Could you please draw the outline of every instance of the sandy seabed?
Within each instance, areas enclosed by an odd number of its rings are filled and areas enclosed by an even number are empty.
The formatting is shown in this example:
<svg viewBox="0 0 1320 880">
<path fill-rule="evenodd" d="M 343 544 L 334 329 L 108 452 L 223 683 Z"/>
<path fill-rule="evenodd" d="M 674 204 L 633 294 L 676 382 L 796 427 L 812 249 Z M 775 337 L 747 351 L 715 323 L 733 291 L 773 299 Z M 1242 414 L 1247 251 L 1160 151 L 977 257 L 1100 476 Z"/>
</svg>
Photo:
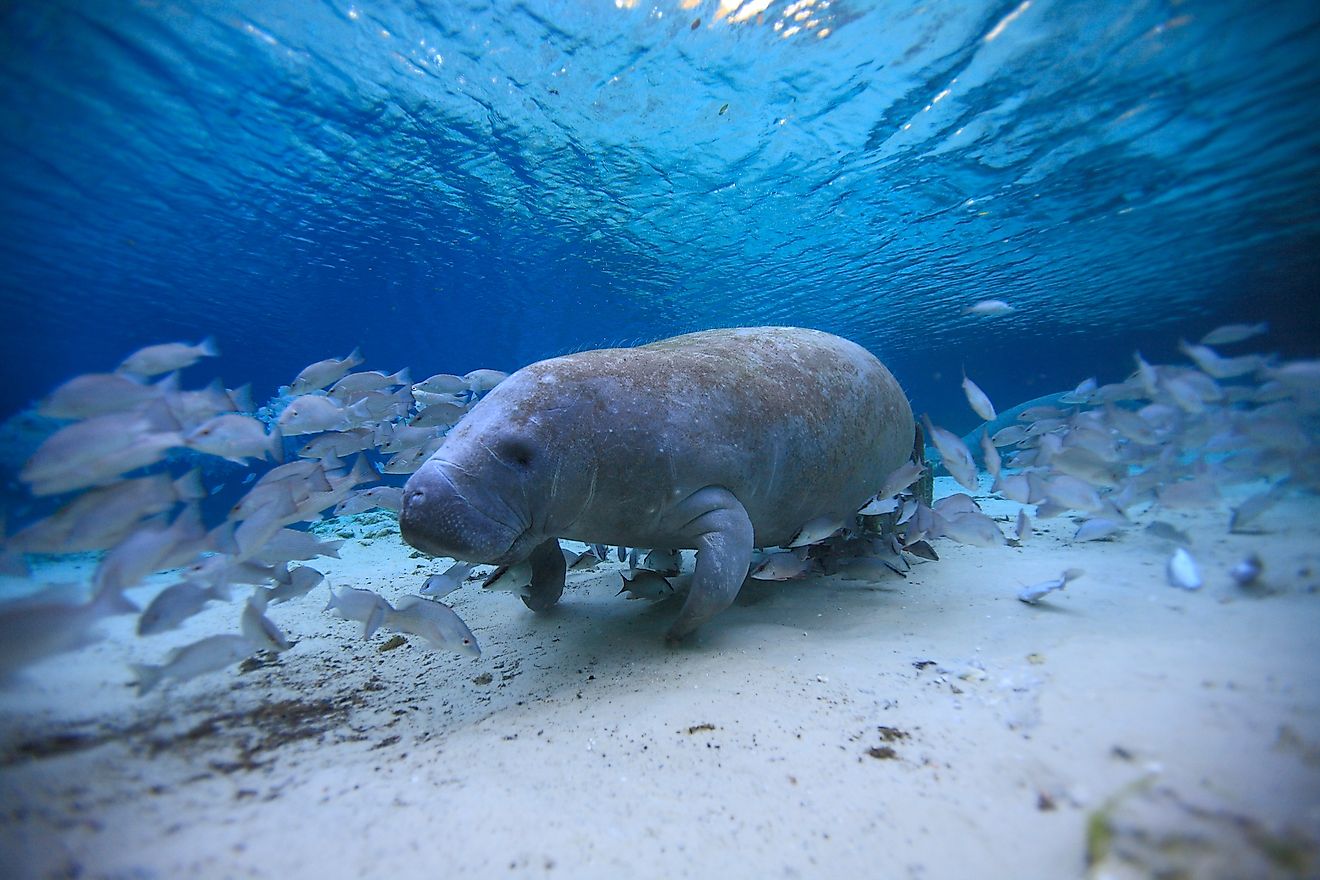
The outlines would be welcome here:
<svg viewBox="0 0 1320 880">
<path fill-rule="evenodd" d="M 1035 878 L 1168 876 L 1227 878 L 1320 876 L 1320 498 L 1294 494 L 1262 517 L 1254 534 L 1228 534 L 1226 508 L 1157 514 L 1190 534 L 1206 585 L 1193 593 L 1167 585 L 1164 567 L 1173 545 L 1135 527 L 1111 541 L 1073 544 L 1071 517 L 1041 521 L 1025 546 L 984 549 L 937 541 L 941 559 L 874 583 L 821 576 L 781 583 L 750 582 L 735 605 L 678 648 L 661 639 L 678 605 L 619 599 L 618 563 L 572 575 L 560 607 L 537 618 L 509 594 L 487 595 L 471 584 L 448 597 L 483 645 L 479 660 L 429 650 L 415 638 L 388 650 L 390 632 L 363 641 L 360 625 L 324 613 L 325 587 L 269 613 L 297 644 L 283 655 L 135 697 L 127 662 L 160 662 L 168 648 L 236 627 L 240 604 L 214 604 L 175 633 L 139 640 L 131 616 L 106 621 L 103 642 L 42 662 L 0 696 L 0 874 L 6 877 L 178 878 L 185 877 L 758 877 Z M 314 561 L 336 586 L 364 586 L 395 600 L 443 565 L 417 556 L 393 534 L 348 541 L 337 560 Z M 1086 574 L 1034 607 L 1015 599 L 1021 586 L 1057 577 L 1067 567 Z M 1266 562 L 1261 586 L 1243 591 L 1227 569 L 1252 552 Z M 989 499 L 986 512 L 1011 519 L 1018 505 Z M 141 605 L 169 579 L 130 592 Z"/>
</svg>

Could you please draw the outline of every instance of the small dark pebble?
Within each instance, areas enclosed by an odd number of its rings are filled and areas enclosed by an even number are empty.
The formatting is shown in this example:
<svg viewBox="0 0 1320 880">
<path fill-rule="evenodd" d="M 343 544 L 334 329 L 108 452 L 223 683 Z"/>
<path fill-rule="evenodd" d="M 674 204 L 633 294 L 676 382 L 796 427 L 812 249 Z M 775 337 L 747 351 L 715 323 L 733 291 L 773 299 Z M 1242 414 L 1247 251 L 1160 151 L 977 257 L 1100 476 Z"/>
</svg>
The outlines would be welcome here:
<svg viewBox="0 0 1320 880">
<path fill-rule="evenodd" d="M 892 747 L 886 746 L 872 747 L 868 749 L 867 754 L 873 758 L 885 760 L 897 758 L 897 753 Z"/>
<path fill-rule="evenodd" d="M 378 650 L 383 653 L 397 648 L 407 644 L 407 639 L 400 635 L 395 635 L 381 645 Z"/>
<path fill-rule="evenodd" d="M 689 735 L 704 731 L 713 731 L 717 728 L 711 723 L 703 723 L 691 726 L 686 730 Z"/>
<path fill-rule="evenodd" d="M 1037 808 L 1043 812 L 1056 810 L 1057 806 L 1054 800 L 1045 792 L 1038 793 Z"/>
<path fill-rule="evenodd" d="M 492 683 L 493 677 L 490 672 L 483 672 L 472 679 L 473 683 L 479 685 L 487 685 Z"/>
</svg>

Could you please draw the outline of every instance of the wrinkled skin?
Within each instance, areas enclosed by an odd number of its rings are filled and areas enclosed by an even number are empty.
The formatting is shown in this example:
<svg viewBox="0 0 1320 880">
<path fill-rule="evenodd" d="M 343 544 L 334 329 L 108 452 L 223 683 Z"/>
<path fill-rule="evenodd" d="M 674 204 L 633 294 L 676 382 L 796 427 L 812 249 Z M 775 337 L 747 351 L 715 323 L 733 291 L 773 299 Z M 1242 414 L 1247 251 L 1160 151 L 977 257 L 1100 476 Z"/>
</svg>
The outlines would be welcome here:
<svg viewBox="0 0 1320 880">
<path fill-rule="evenodd" d="M 697 562 L 691 590 L 668 636 L 679 639 L 731 604 L 746 576 L 753 547 L 785 544 L 807 522 L 821 516 L 848 518 L 913 451 L 914 424 L 908 401 L 893 377 L 876 358 L 855 344 L 829 334 L 796 328 L 745 328 L 694 333 L 635 348 L 588 351 L 535 363 L 514 373 L 479 402 L 405 486 L 400 521 L 403 539 L 426 553 L 497 566 L 530 560 L 534 575 L 528 606 L 540 612 L 554 605 L 563 590 L 565 567 L 557 539 L 630 546 L 697 549 Z"/>
</svg>

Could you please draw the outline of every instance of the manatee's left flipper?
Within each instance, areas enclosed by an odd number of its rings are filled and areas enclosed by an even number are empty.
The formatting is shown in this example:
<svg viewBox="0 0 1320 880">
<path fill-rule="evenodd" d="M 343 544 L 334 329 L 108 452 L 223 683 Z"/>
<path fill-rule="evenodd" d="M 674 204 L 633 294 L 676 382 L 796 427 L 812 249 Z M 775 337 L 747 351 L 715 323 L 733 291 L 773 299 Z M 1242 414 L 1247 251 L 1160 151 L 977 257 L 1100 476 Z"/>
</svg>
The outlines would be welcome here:
<svg viewBox="0 0 1320 880">
<path fill-rule="evenodd" d="M 552 538 L 538 545 L 532 552 L 528 560 L 532 569 L 532 578 L 528 594 L 523 596 L 524 603 L 535 612 L 544 612 L 554 606 L 562 595 L 566 574 L 566 561 L 557 539 Z"/>
<path fill-rule="evenodd" d="M 675 640 L 686 636 L 707 620 L 732 604 L 748 573 L 753 548 L 754 532 L 748 514 L 739 500 L 725 488 L 709 486 L 696 492 L 682 503 L 680 510 L 692 516 L 684 530 L 685 536 L 694 539 L 698 550 L 696 565 L 689 592 L 678 617 L 667 633 L 667 639 Z"/>
</svg>

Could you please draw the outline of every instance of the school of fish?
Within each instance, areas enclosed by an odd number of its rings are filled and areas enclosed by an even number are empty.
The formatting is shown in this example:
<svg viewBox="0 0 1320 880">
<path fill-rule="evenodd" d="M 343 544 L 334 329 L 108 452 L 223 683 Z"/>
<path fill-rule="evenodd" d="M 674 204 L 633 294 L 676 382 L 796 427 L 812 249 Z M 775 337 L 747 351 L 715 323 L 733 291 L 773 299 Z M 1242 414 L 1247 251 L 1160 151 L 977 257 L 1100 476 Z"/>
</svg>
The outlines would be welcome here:
<svg viewBox="0 0 1320 880">
<path fill-rule="evenodd" d="M 248 388 L 182 388 L 180 371 L 218 353 L 212 341 L 153 345 L 131 355 L 112 371 L 79 376 L 58 387 L 35 406 L 39 414 L 64 423 L 41 443 L 18 475 L 39 509 L 0 543 L 0 573 L 27 575 L 27 554 L 99 553 L 89 584 L 57 584 L 0 605 L 0 681 L 39 659 L 86 645 L 97 637 L 96 624 L 110 615 L 135 613 L 142 638 L 174 630 L 210 604 L 232 602 L 238 586 L 248 592 L 233 633 L 214 634 L 174 650 L 159 663 L 133 666 L 139 692 L 232 666 L 261 651 L 287 651 L 293 643 L 266 615 L 268 606 L 301 599 L 326 581 L 310 560 L 337 556 L 342 541 L 323 541 L 304 527 L 325 517 L 400 508 L 402 478 L 419 468 L 468 409 L 506 374 L 484 369 L 412 382 L 409 372 L 355 371 L 364 362 L 360 351 L 308 365 L 264 407 L 254 407 Z M 1260 489 L 1232 510 L 1227 529 L 1245 531 L 1290 492 L 1320 492 L 1320 361 L 1220 352 L 1268 332 L 1264 325 L 1229 325 L 1180 347 L 1188 365 L 1151 365 L 1138 352 L 1129 378 L 1103 386 L 1090 379 L 1046 404 L 1025 407 L 1010 425 L 965 371 L 961 383 L 969 406 L 987 425 L 971 443 L 925 419 L 925 436 L 951 477 L 967 491 L 932 500 L 920 490 L 927 463 L 913 459 L 890 474 L 852 520 L 806 522 L 786 547 L 758 550 L 748 574 L 752 580 L 784 581 L 822 573 L 853 581 L 907 574 L 915 560 L 937 560 L 936 538 L 983 547 L 1024 543 L 1032 532 L 1032 517 L 1023 509 L 1007 535 L 974 497 L 992 495 L 1035 508 L 1035 517 L 1079 516 L 1073 541 L 1112 541 L 1160 510 L 1216 505 L 1229 484 L 1257 483 Z M 431 648 L 478 656 L 477 640 L 452 607 L 439 600 L 472 581 L 487 591 L 524 592 L 532 579 L 526 563 L 486 571 L 458 561 L 393 603 L 367 589 L 329 586 L 326 611 L 362 624 L 366 639 L 381 628 L 416 636 Z M 668 548 L 596 547 L 564 551 L 569 572 L 593 569 L 612 556 L 627 564 L 619 593 L 631 599 L 664 600 L 684 593 L 685 554 Z M 248 467 L 247 489 L 220 523 L 204 523 L 200 503 L 209 493 L 198 465 L 209 455 Z M 1193 591 L 1204 583 L 1187 535 L 1157 518 L 1143 528 L 1174 545 L 1165 567 L 1169 584 Z M 139 610 L 124 594 L 161 571 L 178 578 Z M 1058 579 L 1019 590 L 1018 599 L 1034 605 L 1082 574 L 1071 568 Z M 1260 581 L 1264 564 L 1253 555 L 1227 573 L 1243 588 Z M 1003 314 L 1007 305 L 991 300 L 970 309 L 970 314 Z"/>
</svg>

